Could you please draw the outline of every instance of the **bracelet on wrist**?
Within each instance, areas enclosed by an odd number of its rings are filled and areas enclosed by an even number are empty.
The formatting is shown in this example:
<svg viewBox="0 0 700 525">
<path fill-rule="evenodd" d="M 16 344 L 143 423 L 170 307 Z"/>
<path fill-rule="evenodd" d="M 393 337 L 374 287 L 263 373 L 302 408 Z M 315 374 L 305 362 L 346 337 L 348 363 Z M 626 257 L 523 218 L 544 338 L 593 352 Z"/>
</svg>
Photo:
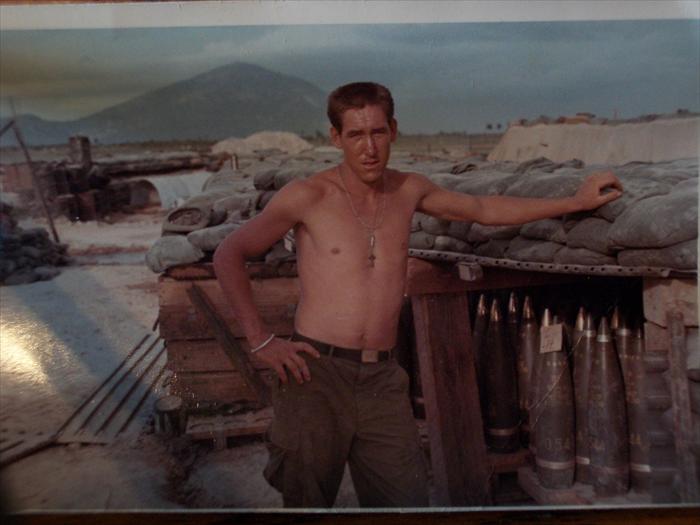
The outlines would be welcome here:
<svg viewBox="0 0 700 525">
<path fill-rule="evenodd" d="M 262 349 L 266 346 L 275 338 L 275 334 L 273 333 L 262 343 L 256 347 L 251 349 L 249 352 L 254 353 Z"/>
</svg>

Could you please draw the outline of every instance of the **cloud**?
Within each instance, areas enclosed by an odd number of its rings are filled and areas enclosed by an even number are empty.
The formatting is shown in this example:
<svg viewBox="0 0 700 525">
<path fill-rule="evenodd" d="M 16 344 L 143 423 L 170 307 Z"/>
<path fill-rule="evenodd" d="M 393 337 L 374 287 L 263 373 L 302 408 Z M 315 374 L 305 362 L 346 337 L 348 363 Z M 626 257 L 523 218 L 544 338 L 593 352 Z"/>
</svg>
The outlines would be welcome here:
<svg viewBox="0 0 700 525">
<path fill-rule="evenodd" d="M 437 129 L 473 125 L 481 127 L 486 117 L 493 121 L 543 113 L 564 113 L 590 108 L 609 109 L 627 94 L 629 111 L 650 112 L 675 104 L 698 110 L 700 88 L 697 75 L 700 59 L 700 21 L 659 21 L 404 24 L 235 27 L 4 32 L 0 37 L 0 85 L 4 95 L 22 96 L 28 108 L 34 107 L 43 115 L 65 115 L 77 108 L 123 100 L 235 61 L 250 62 L 284 74 L 300 77 L 326 90 L 354 80 L 373 80 L 387 84 L 394 92 L 405 123 Z"/>
</svg>

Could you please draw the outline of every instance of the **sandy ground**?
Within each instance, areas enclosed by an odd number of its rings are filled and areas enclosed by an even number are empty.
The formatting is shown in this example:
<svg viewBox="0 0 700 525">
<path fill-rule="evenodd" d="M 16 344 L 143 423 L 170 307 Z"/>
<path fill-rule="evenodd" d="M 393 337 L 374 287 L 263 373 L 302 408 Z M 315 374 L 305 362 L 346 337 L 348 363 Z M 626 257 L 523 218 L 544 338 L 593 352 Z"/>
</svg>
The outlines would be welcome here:
<svg viewBox="0 0 700 525">
<path fill-rule="evenodd" d="M 59 220 L 56 225 L 61 241 L 68 243 L 76 264 L 63 268 L 61 274 L 50 281 L 0 288 L 0 442 L 18 436 L 33 440 L 53 434 L 94 390 L 122 361 L 130 349 L 151 330 L 158 312 L 157 277 L 143 263 L 146 250 L 159 235 L 163 212 L 149 209 L 147 213 L 112 218 L 113 222 L 71 223 Z M 0 488 L 5 506 L 12 511 L 71 509 L 281 508 L 281 496 L 264 481 L 261 473 L 268 455 L 260 439 L 248 439 L 223 451 L 214 451 L 209 445 L 192 443 L 184 438 L 167 438 L 153 432 L 152 404 L 144 406 L 127 434 L 108 445 L 54 445 L 0 469 Z M 338 507 L 357 507 L 357 501 L 347 475 L 336 503 Z M 44 225 L 38 220 L 24 220 L 21 226 Z"/>
</svg>

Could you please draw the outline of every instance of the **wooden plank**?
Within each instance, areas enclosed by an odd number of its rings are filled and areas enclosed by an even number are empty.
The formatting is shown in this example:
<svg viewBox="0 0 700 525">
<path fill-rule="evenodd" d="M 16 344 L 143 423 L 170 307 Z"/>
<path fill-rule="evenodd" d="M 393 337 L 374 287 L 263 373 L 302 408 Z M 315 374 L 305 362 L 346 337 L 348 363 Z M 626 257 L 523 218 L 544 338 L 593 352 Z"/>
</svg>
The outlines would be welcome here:
<svg viewBox="0 0 700 525">
<path fill-rule="evenodd" d="M 643 301 L 645 318 L 661 326 L 667 327 L 667 311 L 678 310 L 682 315 L 685 326 L 698 327 L 698 297 L 697 279 L 671 279 L 645 278 L 643 282 Z"/>
<path fill-rule="evenodd" d="M 429 434 L 432 468 L 437 505 L 484 505 L 490 503 L 490 466 L 487 459 L 471 341 L 467 294 L 445 294 L 441 295 L 420 295 L 412 298 L 417 347 Z"/>
<path fill-rule="evenodd" d="M 547 489 L 541 485 L 535 471 L 531 466 L 518 468 L 518 482 L 522 489 L 527 493 L 538 503 L 542 505 L 590 505 L 594 497 L 593 489 L 591 485 L 586 485 L 578 483 L 571 488 L 563 489 Z"/>
<path fill-rule="evenodd" d="M 273 414 L 271 407 L 267 407 L 261 410 L 225 416 L 189 416 L 187 424 L 187 428 L 185 433 L 194 440 L 217 439 L 221 437 L 230 437 L 248 435 L 259 435 L 264 433 L 272 420 Z"/>
<path fill-rule="evenodd" d="M 168 368 L 174 372 L 195 372 L 236 371 L 235 367 L 227 357 L 220 344 L 215 339 L 204 339 L 202 340 L 187 340 L 169 341 L 167 345 L 168 353 Z M 251 362 L 256 369 L 269 369 L 266 365 L 262 363 L 252 355 Z M 239 343 L 244 351 L 248 351 L 250 347 L 246 339 L 240 339 Z"/>
<path fill-rule="evenodd" d="M 161 307 L 159 311 L 159 332 L 161 337 L 167 341 L 180 340 L 212 339 L 216 336 L 206 321 L 196 310 L 192 304 L 169 307 Z M 262 306 L 258 310 L 267 328 L 272 332 L 281 336 L 291 335 L 294 329 L 295 305 Z M 234 318 L 230 309 L 223 310 L 219 309 L 220 315 L 231 331 L 234 337 L 241 338 L 245 335 L 239 324 Z"/>
<path fill-rule="evenodd" d="M 299 300 L 300 292 L 298 278 L 287 278 L 253 279 L 251 285 L 253 300 L 257 307 L 287 305 L 296 305 Z M 188 281 L 182 281 L 161 277 L 158 284 L 159 302 L 160 307 L 176 306 L 190 302 L 186 291 L 192 284 Z M 207 297 L 220 312 L 224 313 L 231 308 L 216 280 L 203 280 L 197 282 Z"/>
<path fill-rule="evenodd" d="M 674 425 L 674 438 L 678 467 L 681 477 L 680 496 L 682 502 L 696 502 L 700 500 L 700 482 L 698 475 L 696 459 L 691 450 L 692 445 L 700 440 L 700 436 L 695 436 L 693 427 L 687 374 L 686 337 L 684 322 L 685 314 L 681 311 L 669 311 L 667 315 L 667 323 L 669 327 L 671 346 L 669 357 L 671 388 L 672 409 Z"/>
<path fill-rule="evenodd" d="M 296 261 L 287 261 L 276 265 L 268 264 L 261 262 L 248 262 L 246 265 L 250 278 L 294 277 L 297 275 Z M 170 268 L 166 271 L 165 275 L 174 279 L 179 280 L 216 279 L 213 263 L 209 262 L 200 263 L 181 265 Z"/>
<path fill-rule="evenodd" d="M 228 404 L 246 401 L 256 402 L 257 398 L 254 392 L 247 384 L 239 372 L 231 372 L 189 373 L 182 372 L 174 375 L 170 388 L 171 394 L 180 396 L 189 407 L 198 403 L 203 404 L 209 403 Z M 270 370 L 262 372 L 263 379 L 268 385 L 272 385 L 276 378 Z"/>
<path fill-rule="evenodd" d="M 609 277 L 595 277 L 578 275 L 558 274 L 553 274 L 542 272 L 533 272 L 490 267 L 483 267 L 483 278 L 477 281 L 465 281 L 460 278 L 458 268 L 454 263 L 432 262 L 416 258 L 409 257 L 408 261 L 405 294 L 410 295 L 448 293 L 454 293 L 464 291 L 472 291 L 570 283 L 585 280 L 589 283 L 593 280 L 601 282 Z"/>
<path fill-rule="evenodd" d="M 181 265 L 169 268 L 165 272 L 164 276 L 178 280 L 185 280 L 216 279 L 213 264 L 210 262 L 206 263 L 201 263 Z"/>
<path fill-rule="evenodd" d="M 241 347 L 222 318 L 218 315 L 214 306 L 209 300 L 200 286 L 192 284 L 188 290 L 188 296 L 199 312 L 205 316 L 210 327 L 215 333 L 216 338 L 227 356 L 242 375 L 247 383 L 256 393 L 261 405 L 269 405 L 271 401 L 271 394 L 267 385 L 262 380 L 252 365 L 248 354 Z"/>
</svg>

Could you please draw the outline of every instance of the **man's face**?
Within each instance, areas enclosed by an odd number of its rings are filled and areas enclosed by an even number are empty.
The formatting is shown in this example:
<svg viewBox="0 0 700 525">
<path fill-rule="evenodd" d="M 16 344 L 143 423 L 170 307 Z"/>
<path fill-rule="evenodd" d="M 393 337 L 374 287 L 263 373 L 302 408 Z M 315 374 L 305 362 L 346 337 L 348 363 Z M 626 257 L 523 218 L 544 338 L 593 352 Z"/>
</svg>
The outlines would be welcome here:
<svg viewBox="0 0 700 525">
<path fill-rule="evenodd" d="M 335 128 L 331 127 L 330 133 L 333 144 L 343 150 L 345 162 L 363 182 L 372 183 L 380 179 L 389 159 L 391 144 L 395 139 L 397 126 L 394 118 L 389 123 L 381 105 L 368 105 L 360 109 L 348 109 L 342 115 L 342 131 L 338 132 Z"/>
</svg>

